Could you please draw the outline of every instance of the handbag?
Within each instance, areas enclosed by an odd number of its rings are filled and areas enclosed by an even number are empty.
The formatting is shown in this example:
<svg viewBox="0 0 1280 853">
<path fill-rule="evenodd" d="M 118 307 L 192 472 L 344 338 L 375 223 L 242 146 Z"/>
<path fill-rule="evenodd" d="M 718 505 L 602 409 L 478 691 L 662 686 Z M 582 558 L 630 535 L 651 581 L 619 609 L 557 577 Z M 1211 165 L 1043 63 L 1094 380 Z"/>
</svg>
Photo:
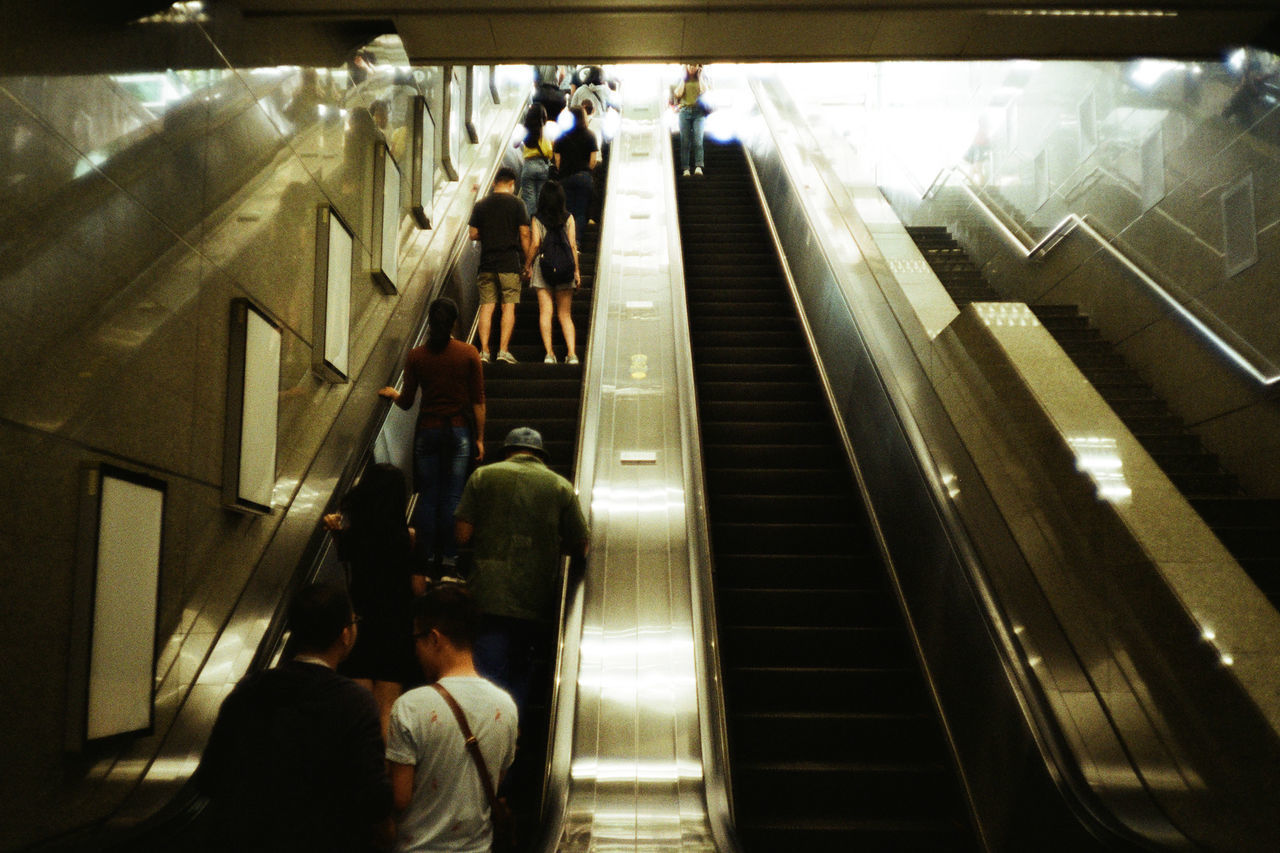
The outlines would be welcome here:
<svg viewBox="0 0 1280 853">
<path fill-rule="evenodd" d="M 466 720 L 464 712 L 446 688 L 437 683 L 431 685 L 448 704 L 463 734 L 467 750 L 477 769 L 490 806 L 493 831 L 492 850 L 502 853 L 516 849 L 515 815 L 505 798 L 499 797 L 478 742 Z"/>
</svg>

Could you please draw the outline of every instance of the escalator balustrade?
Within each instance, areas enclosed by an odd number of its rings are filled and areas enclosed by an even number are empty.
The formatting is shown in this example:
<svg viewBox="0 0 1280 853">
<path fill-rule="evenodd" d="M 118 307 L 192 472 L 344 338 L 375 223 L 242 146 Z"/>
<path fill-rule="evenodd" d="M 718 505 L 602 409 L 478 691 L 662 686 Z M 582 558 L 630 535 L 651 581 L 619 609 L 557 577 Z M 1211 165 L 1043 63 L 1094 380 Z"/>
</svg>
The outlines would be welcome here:
<svg viewBox="0 0 1280 853">
<path fill-rule="evenodd" d="M 1075 305 L 1037 304 L 1029 308 L 1194 508 L 1273 604 L 1280 607 L 1280 517 L 1280 500 L 1252 498 L 1244 493 L 1236 477 L 1222 468 L 1217 456 L 1209 451 L 1113 346 Z M 976 301 L 1008 301 L 988 281 L 944 226 L 919 226 L 906 229 L 957 306 Z"/>
</svg>

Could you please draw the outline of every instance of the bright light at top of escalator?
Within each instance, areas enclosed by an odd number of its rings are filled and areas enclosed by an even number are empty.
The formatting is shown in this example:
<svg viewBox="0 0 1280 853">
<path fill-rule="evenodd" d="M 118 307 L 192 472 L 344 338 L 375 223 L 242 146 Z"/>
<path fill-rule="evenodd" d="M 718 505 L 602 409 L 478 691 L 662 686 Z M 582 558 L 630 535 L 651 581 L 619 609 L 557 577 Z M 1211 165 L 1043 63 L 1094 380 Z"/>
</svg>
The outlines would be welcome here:
<svg viewBox="0 0 1280 853">
<path fill-rule="evenodd" d="M 1134 64 L 1128 74 L 1130 82 L 1136 87 L 1144 91 L 1149 91 L 1153 89 L 1170 73 L 1185 71 L 1187 67 L 1185 63 L 1166 60 L 1150 59 L 1142 59 Z"/>
<path fill-rule="evenodd" d="M 136 20 L 135 23 L 146 24 L 169 23 L 201 23 L 206 22 L 210 19 L 205 10 L 205 4 L 200 0 L 192 0 L 188 2 L 177 2 L 166 10 Z"/>
</svg>

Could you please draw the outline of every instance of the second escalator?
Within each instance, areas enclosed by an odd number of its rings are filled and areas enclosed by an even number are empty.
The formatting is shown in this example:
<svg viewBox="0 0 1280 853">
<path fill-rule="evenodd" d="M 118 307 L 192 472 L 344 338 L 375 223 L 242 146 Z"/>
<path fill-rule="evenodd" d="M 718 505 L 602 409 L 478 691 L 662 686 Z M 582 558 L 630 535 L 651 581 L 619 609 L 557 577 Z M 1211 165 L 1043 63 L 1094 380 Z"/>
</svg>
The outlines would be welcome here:
<svg viewBox="0 0 1280 853">
<path fill-rule="evenodd" d="M 706 479 L 737 830 L 747 852 L 777 850 L 970 850 L 976 847 L 951 761 L 832 418 L 740 146 L 706 144 L 706 175 L 676 179 Z"/>
</svg>

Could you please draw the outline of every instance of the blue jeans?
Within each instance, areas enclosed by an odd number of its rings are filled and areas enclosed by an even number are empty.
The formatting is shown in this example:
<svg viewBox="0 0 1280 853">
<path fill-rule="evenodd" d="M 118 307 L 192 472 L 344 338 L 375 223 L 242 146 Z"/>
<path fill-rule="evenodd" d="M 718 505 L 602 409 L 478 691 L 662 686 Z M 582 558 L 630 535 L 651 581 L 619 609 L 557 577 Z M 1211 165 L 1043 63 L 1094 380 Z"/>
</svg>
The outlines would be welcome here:
<svg viewBox="0 0 1280 853">
<path fill-rule="evenodd" d="M 563 179 L 562 183 L 566 197 L 566 207 L 568 211 L 574 218 L 577 243 L 581 245 L 583 235 L 587 226 L 589 208 L 592 190 L 592 176 L 590 171 L 579 171 Z"/>
<path fill-rule="evenodd" d="M 532 217 L 536 212 L 538 200 L 542 189 L 548 179 L 550 165 L 548 161 L 540 157 L 523 160 L 520 181 L 520 189 L 519 196 L 526 206 L 528 215 Z"/>
<path fill-rule="evenodd" d="M 549 685 L 550 671 L 555 645 L 555 629 L 551 624 L 516 618 L 484 614 L 473 647 L 474 664 L 480 675 L 492 681 L 510 693 L 516 704 L 522 721 L 537 679 L 545 678 L 548 682 L 539 686 L 544 689 Z"/>
<path fill-rule="evenodd" d="M 692 152 L 693 165 L 697 167 L 704 167 L 703 134 L 703 128 L 705 117 L 697 107 L 681 107 L 678 113 L 680 140 L 681 170 L 690 170 L 690 156 Z"/>
<path fill-rule="evenodd" d="M 414 440 L 414 465 L 418 496 L 411 522 L 416 532 L 415 567 L 424 571 L 438 552 L 448 565 L 456 562 L 457 549 L 454 537 L 454 512 L 460 499 L 468 474 L 468 469 L 473 450 L 469 429 L 465 426 L 439 426 L 417 430 Z"/>
</svg>

